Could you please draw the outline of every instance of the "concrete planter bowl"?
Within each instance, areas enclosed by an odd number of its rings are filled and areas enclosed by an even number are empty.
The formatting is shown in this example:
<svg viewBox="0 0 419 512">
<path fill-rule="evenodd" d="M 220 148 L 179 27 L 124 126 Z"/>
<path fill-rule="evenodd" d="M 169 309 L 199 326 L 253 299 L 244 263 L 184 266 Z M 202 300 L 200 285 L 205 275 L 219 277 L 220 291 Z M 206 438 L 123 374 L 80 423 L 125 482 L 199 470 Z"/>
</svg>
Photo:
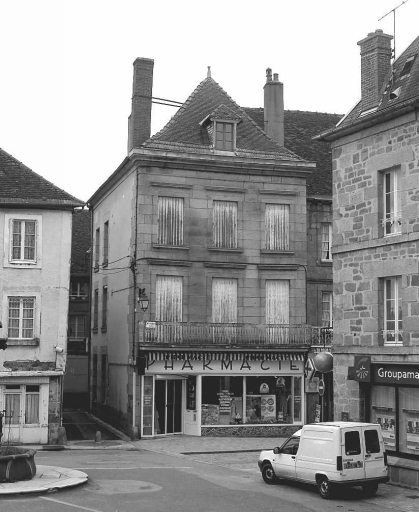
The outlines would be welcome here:
<svg viewBox="0 0 419 512">
<path fill-rule="evenodd" d="M 36 466 L 34 457 L 37 450 L 14 447 L 0 447 L 0 483 L 13 482 L 32 479 L 36 473 Z"/>
</svg>

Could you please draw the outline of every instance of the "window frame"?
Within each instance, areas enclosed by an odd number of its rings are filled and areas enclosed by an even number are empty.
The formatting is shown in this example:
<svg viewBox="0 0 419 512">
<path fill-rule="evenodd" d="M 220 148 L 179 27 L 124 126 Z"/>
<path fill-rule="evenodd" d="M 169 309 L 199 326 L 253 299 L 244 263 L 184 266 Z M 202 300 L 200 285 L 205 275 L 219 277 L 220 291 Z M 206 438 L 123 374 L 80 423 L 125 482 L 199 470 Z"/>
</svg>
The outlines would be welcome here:
<svg viewBox="0 0 419 512">
<path fill-rule="evenodd" d="M 234 250 L 238 249 L 238 228 L 239 220 L 238 222 L 239 208 L 238 201 L 231 201 L 219 199 L 214 199 L 212 203 L 212 243 L 214 249 Z M 234 235 L 228 241 L 226 235 L 229 221 L 231 225 L 228 230 Z M 216 214 L 216 205 L 223 206 L 220 210 L 220 213 Z M 232 216 L 228 211 L 229 207 L 232 211 Z"/>
<path fill-rule="evenodd" d="M 102 256 L 103 260 L 102 263 L 102 267 L 107 267 L 108 265 L 109 249 L 109 221 L 105 221 L 104 223 L 103 232 L 103 252 Z"/>
<path fill-rule="evenodd" d="M 98 331 L 99 319 L 99 289 L 95 287 L 93 294 L 93 313 L 92 317 L 93 323 L 92 328 L 93 332 L 97 332 Z"/>
<path fill-rule="evenodd" d="M 157 201 L 157 245 L 176 247 L 184 247 L 184 229 L 185 207 L 185 197 L 159 195 Z M 167 230 L 171 218 L 173 221 Z M 176 223 L 178 229 L 174 229 Z"/>
<path fill-rule="evenodd" d="M 222 120 L 214 120 L 214 126 L 213 130 L 214 138 L 214 149 L 217 151 L 230 152 L 234 152 L 236 148 L 236 123 L 232 121 Z M 231 141 L 227 141 L 226 138 L 227 133 L 226 128 L 227 126 L 231 127 Z M 222 134 L 222 139 L 217 138 L 219 133 Z M 222 131 L 218 129 L 219 126 L 222 127 Z"/>
<path fill-rule="evenodd" d="M 98 272 L 99 267 L 100 253 L 100 229 L 98 226 L 95 231 L 95 245 L 94 264 L 94 270 Z"/>
<path fill-rule="evenodd" d="M 320 248 L 321 254 L 321 262 L 329 263 L 333 261 L 332 256 L 332 223 L 321 223 L 321 244 Z M 327 247 L 324 249 L 326 243 Z"/>
<path fill-rule="evenodd" d="M 401 227 L 402 223 L 401 212 L 401 202 L 399 186 L 400 177 L 399 174 L 399 168 L 394 168 L 392 169 L 381 171 L 382 189 L 381 199 L 382 209 L 381 226 L 383 231 L 382 234 L 383 237 L 388 237 L 400 235 L 402 231 Z"/>
<path fill-rule="evenodd" d="M 87 336 L 86 329 L 86 323 L 87 317 L 88 316 L 79 314 L 77 315 L 69 315 L 69 323 L 68 327 L 70 332 L 70 321 L 76 320 L 75 321 L 74 335 L 71 335 L 69 331 L 68 336 L 68 340 L 75 341 L 81 340 L 85 340 Z M 79 327 L 80 320 L 82 320 L 83 326 L 83 336 L 81 337 L 78 336 L 79 330 L 80 325 Z"/>
<path fill-rule="evenodd" d="M 265 232 L 265 250 L 274 252 L 281 251 L 290 251 L 290 235 L 291 231 L 290 227 L 291 209 L 291 204 L 269 203 L 265 203 L 265 216 L 264 220 Z M 281 231 L 280 227 L 281 227 L 279 220 L 281 210 L 284 214 L 282 219 L 285 226 Z M 269 213 L 275 211 L 271 219 Z M 272 225 L 273 229 L 267 229 Z"/>
<path fill-rule="evenodd" d="M 386 346 L 403 346 L 403 319 L 402 306 L 403 302 L 402 297 L 402 276 L 389 276 L 382 278 L 383 291 L 382 296 L 383 326 L 382 334 L 385 347 Z M 391 308 L 394 312 L 394 319 L 388 318 L 389 310 Z M 394 329 L 387 329 L 389 321 L 394 323 Z M 390 302 L 394 302 L 393 309 Z M 394 339 L 387 339 L 391 335 Z"/>
<path fill-rule="evenodd" d="M 19 213 L 17 212 L 13 214 L 5 214 L 4 218 L 5 222 L 4 227 L 4 267 L 35 268 L 41 268 L 42 262 L 42 215 L 32 215 L 24 213 Z M 25 233 L 22 234 L 20 257 L 23 250 L 23 257 L 13 259 L 13 228 L 14 222 L 18 222 L 26 224 L 28 222 L 35 222 L 34 245 L 34 259 L 24 259 L 24 245 Z"/>
<path fill-rule="evenodd" d="M 7 301 L 7 334 L 8 340 L 18 341 L 19 340 L 25 341 L 32 340 L 36 338 L 37 321 L 37 297 L 33 295 L 8 295 L 6 299 Z M 32 313 L 32 317 L 29 319 L 32 320 L 32 336 L 23 337 L 23 331 L 29 329 L 23 327 L 23 320 L 25 320 L 23 312 L 24 311 L 23 304 L 23 300 L 32 300 L 33 302 Z M 19 322 L 18 331 L 18 336 L 10 336 L 10 330 L 17 327 L 10 327 L 10 320 L 16 320 L 16 318 L 10 318 L 10 300 L 16 300 L 19 299 L 19 317 L 17 318 Z"/>
<path fill-rule="evenodd" d="M 102 314 L 101 329 L 102 333 L 107 331 L 107 327 L 108 305 L 108 287 L 109 286 L 105 285 L 102 288 Z"/>
<path fill-rule="evenodd" d="M 321 294 L 321 311 L 322 315 L 321 322 L 322 327 L 328 327 L 332 328 L 333 326 L 333 293 L 330 291 L 322 291 Z M 325 313 L 327 312 L 329 316 L 329 321 L 326 326 L 326 322 Z M 325 303 L 329 305 L 328 309 L 324 308 Z M 324 300 L 326 296 L 327 297 L 331 300 Z"/>
</svg>

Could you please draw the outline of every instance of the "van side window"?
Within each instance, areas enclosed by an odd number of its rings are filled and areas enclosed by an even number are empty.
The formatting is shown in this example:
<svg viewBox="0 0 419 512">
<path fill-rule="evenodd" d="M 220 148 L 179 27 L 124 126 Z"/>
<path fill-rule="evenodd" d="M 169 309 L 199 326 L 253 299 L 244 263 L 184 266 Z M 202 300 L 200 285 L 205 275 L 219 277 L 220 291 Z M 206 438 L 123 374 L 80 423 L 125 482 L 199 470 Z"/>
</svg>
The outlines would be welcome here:
<svg viewBox="0 0 419 512">
<path fill-rule="evenodd" d="M 365 442 L 366 450 L 367 453 L 380 453 L 380 445 L 377 430 L 365 430 L 364 434 L 365 438 Z"/>
<path fill-rule="evenodd" d="M 359 433 L 358 431 L 348 431 L 350 432 L 345 432 L 345 454 L 349 456 L 350 455 L 357 455 L 361 453 L 361 447 Z"/>
<path fill-rule="evenodd" d="M 297 453 L 299 446 L 300 439 L 298 438 L 291 438 L 287 443 L 286 445 L 282 447 L 281 452 L 285 454 L 295 455 Z"/>
</svg>

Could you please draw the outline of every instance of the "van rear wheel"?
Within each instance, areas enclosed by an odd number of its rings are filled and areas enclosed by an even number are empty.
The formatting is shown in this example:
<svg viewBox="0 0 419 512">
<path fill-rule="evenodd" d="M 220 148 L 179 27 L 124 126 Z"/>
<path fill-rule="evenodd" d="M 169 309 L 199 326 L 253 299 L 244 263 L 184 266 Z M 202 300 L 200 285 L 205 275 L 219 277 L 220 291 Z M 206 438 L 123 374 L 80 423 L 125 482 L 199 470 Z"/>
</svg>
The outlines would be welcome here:
<svg viewBox="0 0 419 512">
<path fill-rule="evenodd" d="M 317 481 L 319 494 L 324 499 L 330 499 L 332 496 L 332 490 L 331 485 L 329 481 L 326 476 L 320 476 Z"/>
<path fill-rule="evenodd" d="M 378 483 L 376 482 L 369 482 L 362 485 L 363 492 L 368 496 L 374 496 L 376 493 L 378 489 Z"/>
<path fill-rule="evenodd" d="M 262 475 L 263 479 L 267 484 L 271 485 L 276 484 L 278 480 L 273 469 L 271 464 L 265 464 L 262 469 Z"/>
</svg>

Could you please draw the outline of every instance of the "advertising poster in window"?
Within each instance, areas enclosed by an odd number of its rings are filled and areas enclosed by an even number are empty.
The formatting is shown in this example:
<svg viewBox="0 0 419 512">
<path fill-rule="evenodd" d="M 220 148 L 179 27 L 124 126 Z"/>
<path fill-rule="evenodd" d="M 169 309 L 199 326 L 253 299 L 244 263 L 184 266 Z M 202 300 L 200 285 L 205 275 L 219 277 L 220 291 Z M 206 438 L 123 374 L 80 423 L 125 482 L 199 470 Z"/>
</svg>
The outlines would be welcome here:
<svg viewBox="0 0 419 512">
<path fill-rule="evenodd" d="M 201 423 L 204 425 L 218 425 L 219 423 L 219 407 L 218 405 L 210 404 L 202 404 L 201 413 Z"/>
<path fill-rule="evenodd" d="M 406 418 L 406 424 L 407 444 L 408 442 L 407 448 L 410 450 L 414 450 L 417 452 L 419 449 L 419 418 Z"/>
<path fill-rule="evenodd" d="M 268 421 L 276 421 L 276 395 L 265 395 L 261 397 L 261 419 Z"/>
<path fill-rule="evenodd" d="M 389 416 L 381 415 L 377 417 L 377 423 L 379 423 L 381 427 L 384 442 L 385 446 L 395 448 L 395 421 L 394 416 Z"/>
</svg>

